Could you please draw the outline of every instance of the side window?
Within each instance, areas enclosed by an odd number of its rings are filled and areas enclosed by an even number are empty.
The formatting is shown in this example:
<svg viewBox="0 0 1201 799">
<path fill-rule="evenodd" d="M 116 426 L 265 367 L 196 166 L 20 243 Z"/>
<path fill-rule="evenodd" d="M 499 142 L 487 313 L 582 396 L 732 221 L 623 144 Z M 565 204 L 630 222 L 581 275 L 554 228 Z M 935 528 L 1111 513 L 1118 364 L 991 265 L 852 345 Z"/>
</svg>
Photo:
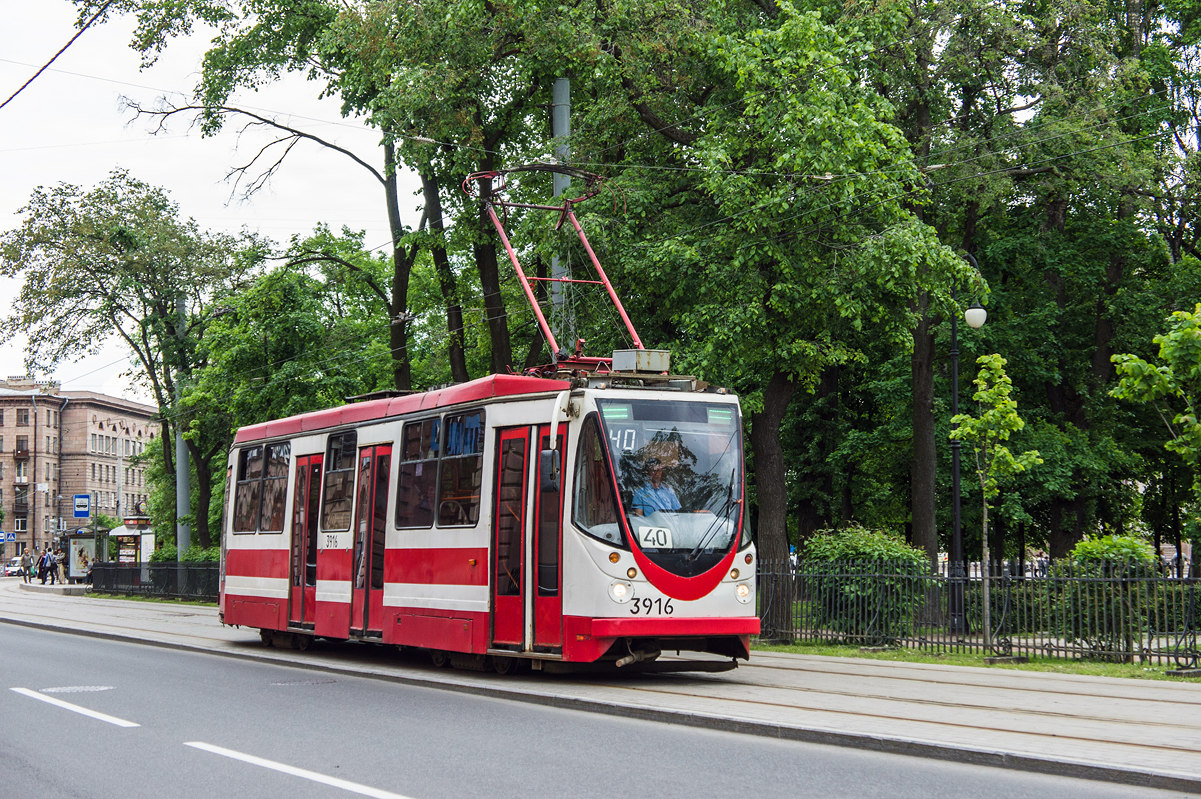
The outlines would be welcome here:
<svg viewBox="0 0 1201 799">
<path fill-rule="evenodd" d="M 261 445 L 243 449 L 239 452 L 237 468 L 233 524 L 233 532 L 238 533 L 254 532 L 258 520 L 262 483 L 264 449 Z"/>
<path fill-rule="evenodd" d="M 263 481 L 261 509 L 258 528 L 262 532 L 283 532 L 286 501 L 286 485 L 288 476 L 290 457 L 290 443 L 269 445 L 266 449 L 265 468 Z"/>
<path fill-rule="evenodd" d="M 605 455 L 605 448 L 595 414 L 587 418 L 582 429 L 576 467 L 573 521 L 590 536 L 624 547 L 624 537 L 620 528 L 610 472 Z"/>
<path fill-rule="evenodd" d="M 434 418 L 406 424 L 403 429 L 401 459 L 397 479 L 397 501 L 395 513 L 396 527 L 413 528 L 428 528 L 433 524 L 435 506 L 437 470 L 440 447 L 440 418 Z"/>
<path fill-rule="evenodd" d="M 357 452 L 357 433 L 353 431 L 332 435 L 328 439 L 326 462 L 327 469 L 324 479 L 322 513 L 322 530 L 341 531 L 349 530 L 351 526 L 351 516 Z"/>
<path fill-rule="evenodd" d="M 438 499 L 437 521 L 439 526 L 473 525 L 478 522 L 483 469 L 484 417 L 482 411 L 445 416 L 444 433 L 445 446 L 439 466 Z"/>
</svg>

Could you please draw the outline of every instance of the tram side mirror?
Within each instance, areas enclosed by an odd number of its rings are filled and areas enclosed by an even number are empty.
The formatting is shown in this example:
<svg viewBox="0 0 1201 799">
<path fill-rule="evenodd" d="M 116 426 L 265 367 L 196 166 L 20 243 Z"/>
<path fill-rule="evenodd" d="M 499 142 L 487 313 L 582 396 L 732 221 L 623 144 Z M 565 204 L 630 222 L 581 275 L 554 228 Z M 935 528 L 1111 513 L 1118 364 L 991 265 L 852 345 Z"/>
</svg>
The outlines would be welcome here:
<svg viewBox="0 0 1201 799">
<path fill-rule="evenodd" d="M 560 490 L 560 453 L 553 449 L 543 449 L 540 455 L 540 490 L 544 492 Z"/>
</svg>

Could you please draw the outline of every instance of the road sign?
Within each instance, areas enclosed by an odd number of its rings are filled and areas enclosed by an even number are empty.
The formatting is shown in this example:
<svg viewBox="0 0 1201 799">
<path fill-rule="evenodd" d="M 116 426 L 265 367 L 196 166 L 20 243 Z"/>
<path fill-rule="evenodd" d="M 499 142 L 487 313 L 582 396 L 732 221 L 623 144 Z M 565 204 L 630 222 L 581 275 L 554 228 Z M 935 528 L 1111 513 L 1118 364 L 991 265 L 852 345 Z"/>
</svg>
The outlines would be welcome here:
<svg viewBox="0 0 1201 799">
<path fill-rule="evenodd" d="M 4 534 L 4 540 L 7 542 L 16 542 L 16 537 L 15 532 L 8 532 Z"/>
<path fill-rule="evenodd" d="M 90 494 L 76 494 L 74 497 L 74 518 L 88 518 L 90 515 L 90 502 L 91 498 Z"/>
</svg>

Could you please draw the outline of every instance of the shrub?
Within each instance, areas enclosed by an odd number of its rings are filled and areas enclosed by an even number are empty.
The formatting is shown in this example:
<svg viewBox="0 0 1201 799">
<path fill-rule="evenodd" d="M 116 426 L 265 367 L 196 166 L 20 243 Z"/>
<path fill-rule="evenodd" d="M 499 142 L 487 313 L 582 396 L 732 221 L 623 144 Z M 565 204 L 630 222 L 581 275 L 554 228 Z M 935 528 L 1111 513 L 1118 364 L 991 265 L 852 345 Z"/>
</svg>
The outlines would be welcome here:
<svg viewBox="0 0 1201 799">
<path fill-rule="evenodd" d="M 844 633 L 848 640 L 872 644 L 891 643 L 911 630 L 914 617 L 923 604 L 925 580 L 930 574 L 930 564 L 924 552 L 883 531 L 853 526 L 837 531 L 820 531 L 805 543 L 800 571 L 804 577 L 801 587 L 802 598 L 809 606 L 817 626 Z"/>
<path fill-rule="evenodd" d="M 220 546 L 215 546 L 207 548 L 202 548 L 194 544 L 185 550 L 179 562 L 192 563 L 218 562 L 220 558 Z M 177 549 L 175 545 L 167 543 L 158 548 L 150 557 L 150 562 L 177 562 Z"/>
<path fill-rule="evenodd" d="M 1155 577 L 1155 555 L 1147 543 L 1134 537 L 1110 535 L 1085 539 L 1077 543 L 1069 559 L 1055 564 L 1050 575 L 1058 582 L 1055 622 L 1059 634 L 1091 651 L 1099 660 L 1132 661 L 1136 641 L 1141 643 L 1143 631 L 1151 621 L 1154 600 L 1146 595 L 1152 583 L 1138 578 Z"/>
</svg>

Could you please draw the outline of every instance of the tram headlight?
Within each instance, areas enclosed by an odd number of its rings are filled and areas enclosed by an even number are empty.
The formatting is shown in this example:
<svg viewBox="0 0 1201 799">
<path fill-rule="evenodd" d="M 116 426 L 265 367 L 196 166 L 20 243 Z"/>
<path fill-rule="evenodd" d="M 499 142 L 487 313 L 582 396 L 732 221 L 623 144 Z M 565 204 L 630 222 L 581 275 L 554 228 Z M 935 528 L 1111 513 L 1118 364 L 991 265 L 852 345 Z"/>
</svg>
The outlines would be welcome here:
<svg viewBox="0 0 1201 799">
<path fill-rule="evenodd" d="M 612 600 L 619 603 L 624 603 L 629 601 L 633 596 L 633 586 L 627 582 L 621 581 L 614 581 L 609 587 L 609 594 Z"/>
<path fill-rule="evenodd" d="M 735 588 L 735 593 L 736 597 L 741 603 L 746 604 L 751 601 L 751 589 L 749 583 L 740 583 Z"/>
</svg>

